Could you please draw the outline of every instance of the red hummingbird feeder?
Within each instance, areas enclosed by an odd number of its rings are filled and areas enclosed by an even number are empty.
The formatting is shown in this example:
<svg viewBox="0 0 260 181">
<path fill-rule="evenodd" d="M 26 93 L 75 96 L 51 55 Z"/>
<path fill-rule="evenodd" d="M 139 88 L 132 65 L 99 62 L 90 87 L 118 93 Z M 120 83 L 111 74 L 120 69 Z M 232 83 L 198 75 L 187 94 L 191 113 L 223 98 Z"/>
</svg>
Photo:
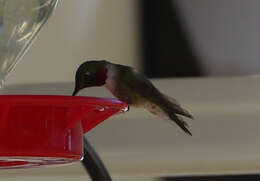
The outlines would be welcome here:
<svg viewBox="0 0 260 181">
<path fill-rule="evenodd" d="M 125 110 L 127 106 L 126 104 L 114 99 L 95 98 L 87 97 L 26 95 L 0 95 L 0 168 L 21 168 L 36 167 L 45 165 L 62 164 L 69 163 L 82 160 L 83 154 L 83 134 L 87 132 L 112 115 Z M 0 7 L 1 11 L 0 16 L 0 88 L 2 90 L 2 85 L 5 79 L 6 75 L 10 73 L 29 47 L 51 15 L 59 0 L 24 0 L 22 1 L 0 1 Z"/>
<path fill-rule="evenodd" d="M 123 112 L 127 109 L 127 105 L 115 99 L 87 97 L 57 96 L 21 95 L 4 95 L 0 97 L 0 137 L 2 138 L 0 142 L 0 168 L 18 168 L 37 167 L 47 165 L 72 163 L 81 160 L 83 156 L 83 134 L 87 132 L 109 117 L 117 113 Z"/>
</svg>

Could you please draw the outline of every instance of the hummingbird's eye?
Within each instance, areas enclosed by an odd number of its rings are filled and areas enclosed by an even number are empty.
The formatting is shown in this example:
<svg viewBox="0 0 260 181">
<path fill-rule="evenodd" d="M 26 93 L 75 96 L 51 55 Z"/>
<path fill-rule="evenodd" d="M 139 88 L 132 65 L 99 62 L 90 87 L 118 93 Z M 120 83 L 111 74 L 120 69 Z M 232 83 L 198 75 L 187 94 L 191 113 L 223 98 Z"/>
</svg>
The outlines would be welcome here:
<svg viewBox="0 0 260 181">
<path fill-rule="evenodd" d="M 84 84 L 88 85 L 91 79 L 89 75 L 84 74 Z"/>
<path fill-rule="evenodd" d="M 84 74 L 84 79 L 87 80 L 91 77 L 90 76 L 89 74 Z"/>
</svg>

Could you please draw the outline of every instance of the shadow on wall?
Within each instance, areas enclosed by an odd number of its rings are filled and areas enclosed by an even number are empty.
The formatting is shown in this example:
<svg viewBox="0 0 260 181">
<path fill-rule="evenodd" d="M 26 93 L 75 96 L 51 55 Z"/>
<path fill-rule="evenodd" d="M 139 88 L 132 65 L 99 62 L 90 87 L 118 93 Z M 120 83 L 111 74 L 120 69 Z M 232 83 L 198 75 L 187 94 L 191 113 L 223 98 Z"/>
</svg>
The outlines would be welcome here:
<svg viewBox="0 0 260 181">
<path fill-rule="evenodd" d="M 194 49 L 191 45 L 189 37 L 185 29 L 181 20 L 179 11 L 174 2 L 176 1 L 167 0 L 163 1 L 153 0 L 139 0 L 140 7 L 141 23 L 143 46 L 143 53 L 144 65 L 145 72 L 148 77 L 180 77 L 201 76 L 203 72 L 200 67 L 198 58 Z"/>
</svg>

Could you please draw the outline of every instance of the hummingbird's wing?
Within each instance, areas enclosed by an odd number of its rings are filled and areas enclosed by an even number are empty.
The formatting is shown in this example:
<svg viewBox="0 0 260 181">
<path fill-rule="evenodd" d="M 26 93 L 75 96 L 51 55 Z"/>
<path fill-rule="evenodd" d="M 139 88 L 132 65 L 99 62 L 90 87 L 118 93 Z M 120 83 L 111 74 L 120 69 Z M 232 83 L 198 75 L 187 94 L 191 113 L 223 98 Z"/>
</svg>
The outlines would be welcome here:
<svg viewBox="0 0 260 181">
<path fill-rule="evenodd" d="M 127 67 L 128 70 L 121 69 L 120 78 L 119 76 L 120 82 L 120 87 L 124 87 L 128 89 L 129 92 L 131 92 L 131 95 L 135 95 L 132 97 L 141 97 L 138 99 L 142 99 L 146 100 L 144 104 L 144 107 L 154 114 L 159 115 L 157 116 L 163 115 L 162 118 L 167 118 L 174 122 L 179 126 L 187 133 L 191 135 L 191 133 L 188 129 L 188 124 L 184 121 L 183 121 L 181 117 L 177 116 L 177 114 L 185 116 L 191 118 L 193 118 L 191 114 L 180 106 L 180 104 L 174 99 L 164 95 L 143 75 L 135 71 L 129 67 Z M 134 102 L 133 99 L 132 102 Z"/>
<path fill-rule="evenodd" d="M 166 107 L 170 105 L 172 106 L 172 109 L 174 109 L 176 113 L 189 118 L 193 119 L 193 117 L 188 111 L 181 107 L 180 103 L 175 99 L 169 96 L 162 93 L 153 85 L 151 81 L 144 76 L 144 75 L 139 73 L 130 67 L 127 67 L 127 71 L 124 72 L 126 73 L 121 73 L 120 79 L 122 80 L 118 81 L 122 84 L 121 87 L 126 87 L 131 90 L 128 91 L 137 94 L 153 103 L 163 107 L 166 106 Z"/>
<path fill-rule="evenodd" d="M 123 97 L 126 97 L 128 105 L 129 103 L 137 106 L 140 102 L 143 103 L 144 99 L 147 100 L 158 99 L 156 98 L 162 97 L 161 93 L 157 90 L 149 80 L 143 75 L 134 70 L 133 68 L 125 66 L 123 66 L 119 68 L 120 73 L 118 77 L 117 86 L 119 94 Z"/>
</svg>

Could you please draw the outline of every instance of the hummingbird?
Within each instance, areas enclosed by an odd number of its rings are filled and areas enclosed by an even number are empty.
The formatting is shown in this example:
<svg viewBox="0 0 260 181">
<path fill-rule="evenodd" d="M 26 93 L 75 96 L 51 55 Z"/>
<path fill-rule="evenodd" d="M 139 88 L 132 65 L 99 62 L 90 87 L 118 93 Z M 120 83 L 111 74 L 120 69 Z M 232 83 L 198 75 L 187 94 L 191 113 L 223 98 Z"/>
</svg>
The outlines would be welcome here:
<svg viewBox="0 0 260 181">
<path fill-rule="evenodd" d="M 153 114 L 168 120 L 173 123 L 176 123 L 183 131 L 189 135 L 192 135 L 188 128 L 188 124 L 183 120 L 181 116 L 193 119 L 193 116 L 186 110 L 173 98 L 166 95 L 161 92 L 153 85 L 151 81 L 147 79 L 144 75 L 138 72 L 133 68 L 128 66 L 117 64 L 112 63 L 105 60 L 92 60 L 84 62 L 80 65 L 76 72 L 75 79 L 75 86 L 74 90 L 73 95 L 74 96 L 81 90 L 88 87 L 103 86 L 107 88 L 115 97 L 131 106 L 144 108 L 149 111 Z"/>
</svg>

